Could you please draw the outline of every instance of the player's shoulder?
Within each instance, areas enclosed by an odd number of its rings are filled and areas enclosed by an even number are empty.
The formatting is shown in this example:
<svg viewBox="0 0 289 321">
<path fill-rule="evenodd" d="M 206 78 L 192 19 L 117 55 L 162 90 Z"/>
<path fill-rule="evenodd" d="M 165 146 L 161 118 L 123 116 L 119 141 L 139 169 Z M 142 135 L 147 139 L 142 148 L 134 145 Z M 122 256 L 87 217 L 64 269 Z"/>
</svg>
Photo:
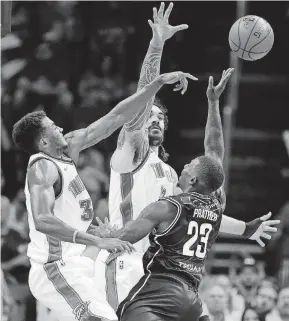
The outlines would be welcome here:
<svg viewBox="0 0 289 321">
<path fill-rule="evenodd" d="M 224 189 L 223 186 L 216 191 L 212 194 L 212 197 L 215 204 L 217 205 L 219 204 L 218 208 L 222 209 L 222 211 L 224 211 L 226 206 L 226 194 Z"/>
<path fill-rule="evenodd" d="M 188 194 L 182 193 L 178 195 L 175 195 L 161 198 L 160 201 L 162 201 L 166 202 L 167 206 L 171 208 L 175 208 L 177 207 L 178 209 L 184 205 L 183 201 L 183 197 L 184 197 Z"/>
<path fill-rule="evenodd" d="M 158 204 L 159 210 L 163 211 L 164 212 L 175 212 L 177 206 L 178 208 L 180 205 L 177 200 L 176 200 L 174 196 L 168 196 L 170 197 L 166 197 L 160 198 L 158 202 L 155 202 Z"/>
<path fill-rule="evenodd" d="M 59 175 L 58 170 L 56 166 L 53 161 L 47 158 L 41 158 L 34 162 L 29 166 L 27 174 L 27 178 L 30 184 L 43 185 L 53 185 L 57 180 Z"/>
</svg>

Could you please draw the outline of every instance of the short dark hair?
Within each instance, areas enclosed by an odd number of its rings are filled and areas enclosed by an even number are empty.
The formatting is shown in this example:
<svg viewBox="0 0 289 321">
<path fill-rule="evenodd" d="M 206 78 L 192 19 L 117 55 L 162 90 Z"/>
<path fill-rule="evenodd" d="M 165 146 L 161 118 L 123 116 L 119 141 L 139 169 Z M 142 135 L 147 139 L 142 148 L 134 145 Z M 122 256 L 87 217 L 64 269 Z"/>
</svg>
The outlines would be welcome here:
<svg viewBox="0 0 289 321">
<path fill-rule="evenodd" d="M 201 156 L 197 158 L 199 162 L 199 163 L 196 167 L 197 174 L 200 181 L 204 184 L 206 188 L 210 189 L 212 192 L 218 190 L 222 185 L 224 181 L 224 172 L 221 164 L 216 160 L 210 157 L 206 156 Z"/>
<path fill-rule="evenodd" d="M 12 137 L 13 141 L 17 146 L 30 154 L 37 153 L 37 147 L 36 145 L 43 131 L 42 120 L 46 117 L 46 113 L 43 111 L 38 111 L 36 112 L 29 113 L 22 118 L 16 123 L 14 124 L 12 133 Z"/>
</svg>

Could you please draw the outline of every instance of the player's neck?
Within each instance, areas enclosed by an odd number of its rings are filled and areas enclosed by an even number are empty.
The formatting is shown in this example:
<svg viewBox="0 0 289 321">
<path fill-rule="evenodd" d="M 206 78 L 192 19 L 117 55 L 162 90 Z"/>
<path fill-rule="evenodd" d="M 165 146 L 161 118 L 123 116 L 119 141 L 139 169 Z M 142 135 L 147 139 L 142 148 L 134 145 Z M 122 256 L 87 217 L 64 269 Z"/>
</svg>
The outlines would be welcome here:
<svg viewBox="0 0 289 321">
<path fill-rule="evenodd" d="M 47 150 L 42 150 L 43 153 L 47 154 L 47 155 L 52 157 L 59 158 L 63 155 L 63 150 L 58 149 L 52 150 L 54 149 L 51 149 Z"/>
<path fill-rule="evenodd" d="M 153 152 L 155 152 L 158 157 L 159 153 L 159 146 L 152 146 L 151 144 L 150 148 L 151 148 Z"/>
</svg>

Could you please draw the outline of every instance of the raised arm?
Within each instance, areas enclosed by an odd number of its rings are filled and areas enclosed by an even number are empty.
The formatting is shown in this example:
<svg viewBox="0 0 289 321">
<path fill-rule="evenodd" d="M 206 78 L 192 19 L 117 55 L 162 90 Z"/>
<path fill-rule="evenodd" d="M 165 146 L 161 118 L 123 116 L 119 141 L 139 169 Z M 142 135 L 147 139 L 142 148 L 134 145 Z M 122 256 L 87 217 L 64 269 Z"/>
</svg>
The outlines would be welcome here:
<svg viewBox="0 0 289 321">
<path fill-rule="evenodd" d="M 209 77 L 209 83 L 207 91 L 208 105 L 208 113 L 205 134 L 204 146 L 205 148 L 205 155 L 213 158 L 217 160 L 222 164 L 224 156 L 224 142 L 222 126 L 221 118 L 219 108 L 219 100 L 220 96 L 224 90 L 229 79 L 233 71 L 233 68 L 230 68 L 223 72 L 221 80 L 217 86 L 213 86 L 213 77 Z"/>
<path fill-rule="evenodd" d="M 149 147 L 148 138 L 145 126 L 147 119 L 149 118 L 155 97 L 154 96 L 144 104 L 140 106 L 140 110 L 122 129 L 119 135 L 117 146 L 117 148 L 111 159 L 111 164 L 114 169 L 120 172 L 128 171 L 134 169 L 144 159 Z M 150 20 L 148 21 L 153 33 L 153 36 L 151 41 L 141 69 L 140 77 L 137 90 L 139 90 L 152 81 L 160 74 L 160 66 L 164 43 L 177 32 L 188 28 L 188 25 L 170 26 L 168 19 L 174 5 L 171 2 L 164 14 L 164 3 L 162 2 L 159 9 L 153 8 L 153 22 Z"/>
<path fill-rule="evenodd" d="M 168 73 L 160 75 L 153 81 L 131 96 L 122 101 L 106 115 L 93 123 L 86 128 L 74 131 L 67 134 L 65 138 L 68 143 L 68 148 L 67 153 L 76 163 L 80 151 L 87 148 L 91 147 L 112 134 L 115 130 L 124 125 L 126 121 L 132 118 L 142 105 L 158 92 L 159 89 L 165 84 L 173 84 L 180 81 L 180 85 L 175 86 L 178 91 L 183 85 L 185 91 L 187 88 L 187 78 L 194 80 L 196 78 L 189 74 L 179 71 L 177 72 Z"/>
<path fill-rule="evenodd" d="M 53 162 L 45 159 L 37 161 L 29 170 L 28 175 L 28 181 L 31 201 L 32 213 L 34 220 L 36 230 L 52 237 L 60 241 L 72 243 L 75 241 L 75 243 L 94 246 L 107 249 L 129 250 L 131 248 L 128 244 L 116 239 L 101 239 L 84 232 L 75 229 L 53 215 L 55 202 L 55 194 L 53 185 L 58 181 L 59 177 L 58 171 Z"/>
<path fill-rule="evenodd" d="M 205 131 L 204 148 L 205 146 L 205 155 L 215 159 L 221 164 L 223 164 L 224 152 L 225 152 L 222 125 L 219 107 L 219 100 L 220 96 L 224 90 L 229 79 L 234 69 L 230 68 L 223 72 L 222 77 L 218 85 L 214 87 L 213 81 L 213 77 L 209 77 L 209 84 L 207 89 L 208 107 L 208 113 L 206 126 Z M 225 192 L 223 186 L 215 192 L 216 196 L 220 201 L 224 211 L 226 204 L 226 197 Z"/>
</svg>

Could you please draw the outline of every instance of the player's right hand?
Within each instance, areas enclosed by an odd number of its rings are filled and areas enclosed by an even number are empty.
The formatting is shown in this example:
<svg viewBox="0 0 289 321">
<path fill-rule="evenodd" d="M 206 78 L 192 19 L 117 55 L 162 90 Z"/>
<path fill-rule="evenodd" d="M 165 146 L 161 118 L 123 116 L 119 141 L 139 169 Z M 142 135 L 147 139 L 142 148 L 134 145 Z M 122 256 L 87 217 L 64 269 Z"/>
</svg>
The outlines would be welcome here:
<svg viewBox="0 0 289 321">
<path fill-rule="evenodd" d="M 188 82 L 187 78 L 188 78 L 195 81 L 199 79 L 195 77 L 188 73 L 180 72 L 182 71 L 176 71 L 178 72 L 173 72 L 162 74 L 159 77 L 162 84 L 173 84 L 177 82 L 179 82 L 180 83 L 176 85 L 174 89 L 174 91 L 178 91 L 182 89 L 181 95 L 182 93 L 183 95 L 186 91 L 188 86 Z"/>
<path fill-rule="evenodd" d="M 97 247 L 101 248 L 102 249 L 110 250 L 113 252 L 127 252 L 129 253 L 135 251 L 135 249 L 132 244 L 128 243 L 130 242 L 125 241 L 115 238 L 102 238 L 97 241 Z"/>
<path fill-rule="evenodd" d="M 168 20 L 173 7 L 173 3 L 171 3 L 165 12 L 164 14 L 164 10 L 165 6 L 164 2 L 162 2 L 158 11 L 154 6 L 153 11 L 153 22 L 149 19 L 148 22 L 153 32 L 153 43 L 157 45 L 162 45 L 166 40 L 170 38 L 177 32 L 188 28 L 187 24 L 178 25 L 176 26 L 172 26 L 170 25 Z"/>
<path fill-rule="evenodd" d="M 243 234 L 249 238 L 249 239 L 254 240 L 261 246 L 264 247 L 265 243 L 260 239 L 263 238 L 268 240 L 272 239 L 270 233 L 277 233 L 277 228 L 273 225 L 277 225 L 280 224 L 280 220 L 269 220 L 272 214 L 270 211 L 269 213 L 261 217 L 250 222 L 246 223 L 246 231 L 247 235 Z"/>
<path fill-rule="evenodd" d="M 209 82 L 206 94 L 209 101 L 217 101 L 223 92 L 226 87 L 228 81 L 234 70 L 234 68 L 230 68 L 228 69 L 223 71 L 222 77 L 218 85 L 214 86 L 214 80 L 212 76 L 209 77 Z"/>
</svg>

